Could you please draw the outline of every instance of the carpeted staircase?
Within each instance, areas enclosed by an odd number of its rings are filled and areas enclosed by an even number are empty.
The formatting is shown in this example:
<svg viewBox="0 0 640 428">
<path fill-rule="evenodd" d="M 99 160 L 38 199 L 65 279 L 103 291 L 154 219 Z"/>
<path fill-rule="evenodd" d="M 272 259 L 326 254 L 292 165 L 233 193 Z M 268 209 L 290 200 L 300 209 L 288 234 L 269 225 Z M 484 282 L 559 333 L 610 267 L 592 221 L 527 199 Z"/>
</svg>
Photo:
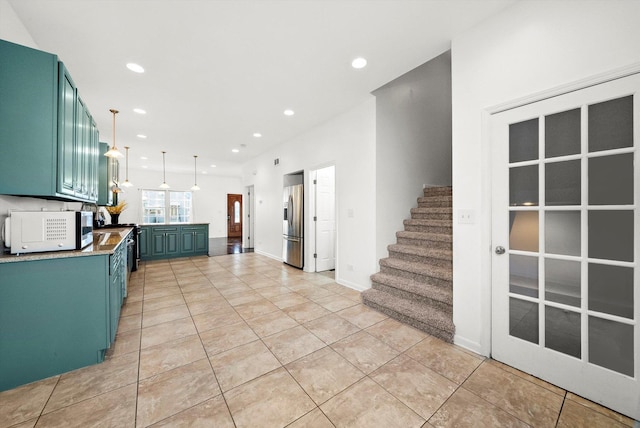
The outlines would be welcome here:
<svg viewBox="0 0 640 428">
<path fill-rule="evenodd" d="M 396 233 L 397 243 L 388 246 L 389 257 L 380 260 L 381 271 L 371 276 L 372 288 L 362 293 L 363 303 L 400 321 L 415 327 L 448 342 L 452 342 L 455 329 L 452 318 L 452 187 L 430 187 L 424 189 L 424 197 L 418 198 L 418 207 L 411 209 L 411 219 L 404 220 L 404 230 Z"/>
</svg>

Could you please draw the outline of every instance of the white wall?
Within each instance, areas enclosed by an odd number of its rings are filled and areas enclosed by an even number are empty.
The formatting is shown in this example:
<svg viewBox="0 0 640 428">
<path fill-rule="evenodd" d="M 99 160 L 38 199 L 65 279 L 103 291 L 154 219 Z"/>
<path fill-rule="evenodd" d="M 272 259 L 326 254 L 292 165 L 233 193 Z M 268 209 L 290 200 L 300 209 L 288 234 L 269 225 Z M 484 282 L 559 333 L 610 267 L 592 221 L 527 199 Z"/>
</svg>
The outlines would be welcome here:
<svg viewBox="0 0 640 428">
<path fill-rule="evenodd" d="M 452 43 L 453 127 L 453 180 L 454 214 L 462 208 L 476 211 L 478 221 L 474 224 L 454 224 L 454 322 L 456 326 L 455 342 L 488 356 L 490 349 L 491 232 L 490 223 L 491 184 L 490 179 L 490 142 L 487 137 L 487 108 L 640 61 L 640 24 L 640 2 L 634 0 L 592 1 L 555 0 L 539 2 L 519 2 L 466 33 L 455 38 Z"/>
<path fill-rule="evenodd" d="M 306 189 L 308 188 L 309 170 L 334 164 L 336 169 L 337 250 L 336 271 L 336 282 L 358 289 L 370 288 L 369 276 L 376 271 L 375 244 L 375 101 L 372 97 L 366 102 L 326 123 L 266 152 L 243 166 L 245 186 L 253 185 L 255 194 L 255 251 L 281 260 L 282 242 L 282 201 L 283 175 L 304 169 Z M 309 200 L 305 197 L 305 236 L 310 236 Z M 305 268 L 310 269 L 312 265 L 310 258 L 313 252 L 305 239 Z M 280 158 L 279 166 L 274 166 L 274 158 Z"/>
<path fill-rule="evenodd" d="M 377 259 L 388 257 L 387 246 L 396 242 L 396 232 L 404 229 L 403 220 L 410 217 L 410 209 L 417 206 L 417 198 L 422 196 L 423 185 L 451 185 L 451 54 L 447 51 L 390 82 L 373 92 L 376 97 L 376 217 Z"/>
<path fill-rule="evenodd" d="M 193 192 L 193 211 L 194 217 L 193 222 L 204 223 L 210 223 L 209 234 L 210 238 L 227 236 L 227 193 L 243 194 L 244 189 L 241 178 L 207 175 L 198 175 L 198 184 L 201 190 Z M 161 190 L 157 187 L 162 181 L 162 172 L 156 171 L 149 171 L 142 169 L 129 169 L 129 180 L 135 185 L 119 195 L 119 200 L 127 200 L 127 207 L 120 217 L 119 223 L 142 223 L 141 190 Z M 168 171 L 166 175 L 167 183 L 171 186 L 169 190 L 184 191 L 189 191 L 193 184 L 193 174 L 179 174 Z M 109 214 L 105 214 L 109 224 Z M 121 176 L 125 172 L 121 170 Z"/>
<path fill-rule="evenodd" d="M 26 28 L 18 17 L 10 4 L 5 0 L 0 0 L 0 39 L 1 39 L 33 48 L 38 49 L 38 47 Z"/>
</svg>

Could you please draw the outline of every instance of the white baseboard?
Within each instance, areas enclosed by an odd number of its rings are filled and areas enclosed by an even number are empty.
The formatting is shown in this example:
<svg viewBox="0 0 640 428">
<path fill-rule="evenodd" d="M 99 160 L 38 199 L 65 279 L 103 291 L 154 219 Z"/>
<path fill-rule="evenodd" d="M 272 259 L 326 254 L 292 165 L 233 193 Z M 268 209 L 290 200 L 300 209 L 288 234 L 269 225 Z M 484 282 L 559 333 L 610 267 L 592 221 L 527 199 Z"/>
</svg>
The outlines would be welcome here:
<svg viewBox="0 0 640 428">
<path fill-rule="evenodd" d="M 480 355 L 483 355 L 482 350 L 481 344 L 467 339 L 465 338 L 454 334 L 454 344 L 469 350 Z M 489 357 L 489 355 L 485 355 L 483 356 Z"/>
<path fill-rule="evenodd" d="M 255 250 L 254 248 L 254 252 L 258 254 L 262 255 L 275 260 L 280 261 L 282 262 L 282 258 L 259 250 Z"/>
<path fill-rule="evenodd" d="M 367 289 L 367 287 L 364 287 L 358 284 L 348 281 L 340 279 L 336 279 L 336 283 L 347 287 L 355 290 L 361 292 Z"/>
</svg>

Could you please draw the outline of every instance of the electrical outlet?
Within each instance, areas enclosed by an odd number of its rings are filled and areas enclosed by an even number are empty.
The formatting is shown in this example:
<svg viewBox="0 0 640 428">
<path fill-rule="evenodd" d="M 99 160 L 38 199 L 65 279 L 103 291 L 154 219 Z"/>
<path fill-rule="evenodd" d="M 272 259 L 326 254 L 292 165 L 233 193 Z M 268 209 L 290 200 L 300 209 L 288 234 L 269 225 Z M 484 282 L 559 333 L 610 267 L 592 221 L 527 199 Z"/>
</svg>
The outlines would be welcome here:
<svg viewBox="0 0 640 428">
<path fill-rule="evenodd" d="M 459 224 L 475 224 L 476 218 L 475 211 L 473 210 L 458 210 L 458 216 L 457 214 Z"/>
</svg>

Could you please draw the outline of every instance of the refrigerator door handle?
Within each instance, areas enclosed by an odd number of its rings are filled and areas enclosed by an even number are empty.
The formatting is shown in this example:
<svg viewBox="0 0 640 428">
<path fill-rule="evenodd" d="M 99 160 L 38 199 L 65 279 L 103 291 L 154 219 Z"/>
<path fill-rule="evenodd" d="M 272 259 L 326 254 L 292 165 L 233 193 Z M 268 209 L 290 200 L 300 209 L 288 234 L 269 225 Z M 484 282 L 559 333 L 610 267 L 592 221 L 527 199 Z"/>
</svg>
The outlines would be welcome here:
<svg viewBox="0 0 640 428">
<path fill-rule="evenodd" d="M 289 229 L 291 229 L 293 222 L 293 220 L 294 210 L 292 209 L 293 205 L 293 196 L 291 195 L 289 195 L 288 208 L 289 206 L 288 219 L 288 223 Z"/>
</svg>

